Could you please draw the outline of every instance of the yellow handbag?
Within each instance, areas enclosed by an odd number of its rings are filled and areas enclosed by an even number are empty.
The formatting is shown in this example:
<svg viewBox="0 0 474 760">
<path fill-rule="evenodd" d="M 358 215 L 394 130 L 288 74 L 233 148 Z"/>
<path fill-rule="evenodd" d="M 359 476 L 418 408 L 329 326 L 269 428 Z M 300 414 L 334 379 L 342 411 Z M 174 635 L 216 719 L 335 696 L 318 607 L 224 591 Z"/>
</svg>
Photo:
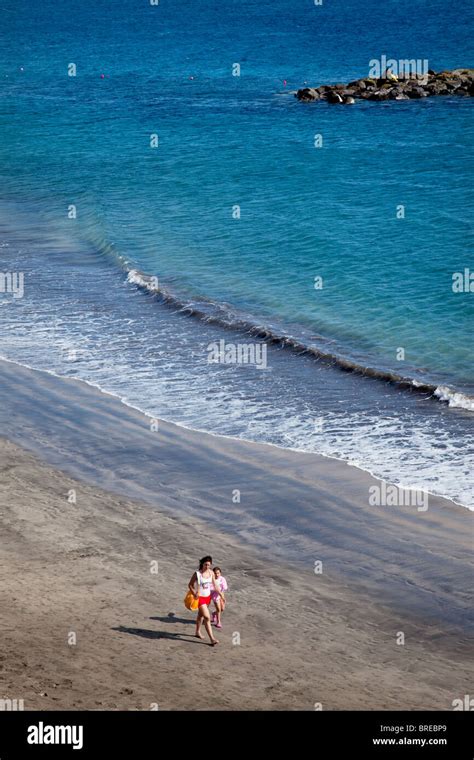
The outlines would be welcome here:
<svg viewBox="0 0 474 760">
<path fill-rule="evenodd" d="M 187 609 L 193 611 L 197 611 L 198 609 L 198 599 L 196 599 L 191 591 L 188 591 L 184 599 L 184 604 Z"/>
</svg>

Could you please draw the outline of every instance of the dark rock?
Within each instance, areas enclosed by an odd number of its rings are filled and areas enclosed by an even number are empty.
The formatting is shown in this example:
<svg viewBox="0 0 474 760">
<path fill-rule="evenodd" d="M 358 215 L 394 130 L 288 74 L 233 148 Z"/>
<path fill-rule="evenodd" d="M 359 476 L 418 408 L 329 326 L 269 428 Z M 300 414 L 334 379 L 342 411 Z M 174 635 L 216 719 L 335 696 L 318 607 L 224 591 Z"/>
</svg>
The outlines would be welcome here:
<svg viewBox="0 0 474 760">
<path fill-rule="evenodd" d="M 320 94 L 313 88 L 304 88 L 297 91 L 296 96 L 298 100 L 305 101 L 312 101 L 320 99 Z"/>
<path fill-rule="evenodd" d="M 389 98 L 389 94 L 388 90 L 377 90 L 374 92 L 370 93 L 368 100 L 379 101 L 386 100 Z"/>
<path fill-rule="evenodd" d="M 420 99 L 429 96 L 456 94 L 463 96 L 474 96 L 474 69 L 468 68 L 461 68 L 451 71 L 443 71 L 436 73 L 433 69 L 428 69 L 428 74 L 421 77 L 414 73 L 408 72 L 398 79 L 388 69 L 383 76 L 376 80 L 370 77 L 354 80 L 346 85 L 339 83 L 332 85 L 322 85 L 316 88 L 306 87 L 299 89 L 295 94 L 298 100 L 305 101 L 325 100 L 330 103 L 345 103 L 350 104 L 357 99 L 379 101 L 383 101 L 388 99 L 395 100 Z"/>
<path fill-rule="evenodd" d="M 435 79 L 428 83 L 425 89 L 431 95 L 439 95 L 447 92 L 448 90 L 447 86 L 443 81 Z"/>
<path fill-rule="evenodd" d="M 404 94 L 405 94 L 411 99 L 418 99 L 422 98 L 427 97 L 427 94 L 423 88 L 418 86 L 408 88 Z"/>
<path fill-rule="evenodd" d="M 395 87 L 390 90 L 389 94 L 389 98 L 392 99 L 397 99 L 397 97 L 403 94 L 403 89 L 400 87 Z"/>
<path fill-rule="evenodd" d="M 460 68 L 452 71 L 451 74 L 457 76 L 466 76 L 471 79 L 474 79 L 474 69 L 464 68 Z"/>
<path fill-rule="evenodd" d="M 334 91 L 330 91 L 326 94 L 326 98 L 329 103 L 334 104 L 342 103 L 344 101 L 343 100 L 340 94 Z"/>
<path fill-rule="evenodd" d="M 398 78 L 391 73 L 387 73 L 387 74 L 380 78 L 376 80 L 376 85 L 378 89 L 389 87 L 393 86 L 398 83 Z"/>
</svg>

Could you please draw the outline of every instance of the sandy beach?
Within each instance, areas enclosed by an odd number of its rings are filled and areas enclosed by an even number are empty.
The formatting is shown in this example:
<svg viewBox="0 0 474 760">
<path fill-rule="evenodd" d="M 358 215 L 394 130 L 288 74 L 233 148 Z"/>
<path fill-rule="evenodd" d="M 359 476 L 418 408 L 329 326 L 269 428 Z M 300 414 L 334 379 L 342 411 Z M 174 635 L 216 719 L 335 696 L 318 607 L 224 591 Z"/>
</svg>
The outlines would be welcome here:
<svg viewBox="0 0 474 760">
<path fill-rule="evenodd" d="M 162 422 L 151 432 L 149 418 L 89 386 L 4 362 L 0 364 L 1 405 L 0 478 L 1 525 L 0 566 L 2 591 L 0 697 L 24 700 L 25 709 L 247 709 L 336 710 L 359 709 L 451 709 L 453 700 L 469 692 L 472 637 L 469 608 L 472 580 L 470 511 L 433 496 L 425 513 L 410 508 L 370 507 L 367 494 L 374 481 L 368 474 L 335 460 L 190 431 Z M 194 616 L 182 606 L 186 586 L 200 556 L 209 552 L 222 568 L 231 589 L 217 649 L 193 637 Z M 241 490 L 240 503 L 231 500 L 236 489 Z M 322 561 L 322 573 L 314 573 L 317 561 Z"/>
</svg>

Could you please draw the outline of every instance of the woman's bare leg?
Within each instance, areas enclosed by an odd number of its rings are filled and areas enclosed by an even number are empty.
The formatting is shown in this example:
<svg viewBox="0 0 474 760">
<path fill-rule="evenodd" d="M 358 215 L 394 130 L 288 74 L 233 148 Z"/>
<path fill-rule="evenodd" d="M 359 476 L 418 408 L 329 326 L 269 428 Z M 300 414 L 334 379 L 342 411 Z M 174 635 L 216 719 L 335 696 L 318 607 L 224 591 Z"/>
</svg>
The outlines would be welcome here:
<svg viewBox="0 0 474 760">
<path fill-rule="evenodd" d="M 212 645 L 217 644 L 218 640 L 213 636 L 213 632 L 211 626 L 209 611 L 207 605 L 201 605 L 200 609 L 206 630 L 208 634 Z"/>
<path fill-rule="evenodd" d="M 203 618 L 202 613 L 202 607 L 199 607 L 196 622 L 196 627 L 195 636 L 201 639 L 203 639 L 204 638 L 200 631 Z"/>
</svg>

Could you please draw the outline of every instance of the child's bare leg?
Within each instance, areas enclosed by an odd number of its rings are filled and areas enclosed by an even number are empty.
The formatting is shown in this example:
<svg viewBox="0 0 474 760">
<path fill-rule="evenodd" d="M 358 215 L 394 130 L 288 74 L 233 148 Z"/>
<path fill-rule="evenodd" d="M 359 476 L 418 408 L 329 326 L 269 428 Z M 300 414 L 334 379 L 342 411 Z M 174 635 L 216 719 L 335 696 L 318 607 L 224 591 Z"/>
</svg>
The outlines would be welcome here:
<svg viewBox="0 0 474 760">
<path fill-rule="evenodd" d="M 215 604 L 216 608 L 216 623 L 217 625 L 221 625 L 221 614 L 222 610 L 221 603 L 220 599 L 216 600 Z"/>
</svg>

